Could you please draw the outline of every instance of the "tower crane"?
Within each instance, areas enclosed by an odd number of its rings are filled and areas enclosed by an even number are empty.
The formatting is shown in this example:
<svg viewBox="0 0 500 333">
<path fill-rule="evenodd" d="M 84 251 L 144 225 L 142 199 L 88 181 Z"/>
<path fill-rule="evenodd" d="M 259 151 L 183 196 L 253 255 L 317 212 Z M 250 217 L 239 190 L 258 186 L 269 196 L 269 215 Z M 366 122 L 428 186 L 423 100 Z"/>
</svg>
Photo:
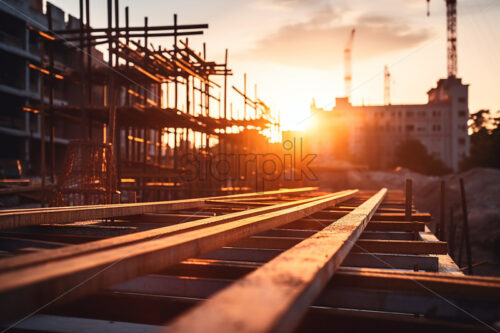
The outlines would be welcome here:
<svg viewBox="0 0 500 333">
<path fill-rule="evenodd" d="M 445 0 L 446 4 L 447 12 L 447 65 L 448 77 L 457 77 L 457 0 Z M 426 0 L 427 2 L 427 16 L 431 15 L 430 14 L 430 10 L 429 8 L 430 0 Z"/>
<path fill-rule="evenodd" d="M 390 85 L 391 75 L 390 73 L 387 65 L 385 65 L 384 68 L 384 105 L 389 105 L 391 104 L 390 97 Z"/>
<path fill-rule="evenodd" d="M 352 29 L 351 33 L 345 48 L 344 51 L 344 58 L 345 74 L 344 78 L 345 88 L 345 94 L 349 101 L 351 97 L 352 70 L 351 57 L 351 51 L 354 37 L 355 33 L 355 29 Z"/>
</svg>

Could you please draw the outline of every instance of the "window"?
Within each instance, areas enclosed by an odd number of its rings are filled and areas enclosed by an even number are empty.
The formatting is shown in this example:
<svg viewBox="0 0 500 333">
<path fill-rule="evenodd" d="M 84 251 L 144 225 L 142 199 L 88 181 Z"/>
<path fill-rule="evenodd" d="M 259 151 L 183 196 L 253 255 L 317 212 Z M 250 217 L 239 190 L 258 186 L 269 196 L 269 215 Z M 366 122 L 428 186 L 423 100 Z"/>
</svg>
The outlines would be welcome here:
<svg viewBox="0 0 500 333">
<path fill-rule="evenodd" d="M 413 117 L 413 111 L 409 111 L 408 113 L 407 111 L 407 117 Z"/>
<path fill-rule="evenodd" d="M 466 111 L 464 110 L 459 110 L 458 115 L 461 117 L 465 117 L 466 115 Z"/>
<path fill-rule="evenodd" d="M 458 144 L 461 145 L 465 145 L 465 138 L 459 138 L 458 140 Z"/>
<path fill-rule="evenodd" d="M 436 124 L 432 126 L 432 130 L 436 132 L 440 131 L 441 130 L 441 126 L 438 124 Z"/>
<path fill-rule="evenodd" d="M 409 132 L 413 132 L 414 130 L 414 125 L 410 124 L 408 125 L 406 125 L 406 131 Z"/>
<path fill-rule="evenodd" d="M 465 97 L 461 97 L 457 99 L 459 100 L 458 101 L 461 103 L 466 103 L 466 98 Z"/>
<path fill-rule="evenodd" d="M 432 111 L 432 116 L 437 117 L 439 117 L 441 114 L 441 112 L 439 111 Z"/>
</svg>

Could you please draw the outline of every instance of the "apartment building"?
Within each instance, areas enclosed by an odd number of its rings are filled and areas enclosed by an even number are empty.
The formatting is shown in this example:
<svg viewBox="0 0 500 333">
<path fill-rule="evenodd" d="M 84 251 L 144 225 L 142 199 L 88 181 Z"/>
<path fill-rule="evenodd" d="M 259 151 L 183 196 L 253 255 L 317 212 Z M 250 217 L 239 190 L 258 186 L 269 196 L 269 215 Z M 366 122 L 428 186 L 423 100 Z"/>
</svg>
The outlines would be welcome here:
<svg viewBox="0 0 500 333">
<path fill-rule="evenodd" d="M 428 152 L 437 157 L 454 170 L 458 169 L 460 160 L 468 154 L 470 145 L 467 124 L 469 112 L 468 107 L 468 85 L 462 83 L 460 78 L 451 77 L 446 79 L 440 79 L 435 87 L 428 91 L 428 102 L 424 104 L 376 105 L 352 106 L 346 98 L 337 98 L 335 107 L 331 110 L 327 110 L 317 107 L 314 102 L 311 106 L 311 110 L 314 132 L 303 134 L 310 150 L 320 152 L 324 155 L 322 159 L 329 161 L 349 159 L 361 164 L 366 164 L 376 168 L 386 168 L 393 165 L 395 151 L 399 144 L 408 139 L 417 139 L 427 148 Z"/>
</svg>

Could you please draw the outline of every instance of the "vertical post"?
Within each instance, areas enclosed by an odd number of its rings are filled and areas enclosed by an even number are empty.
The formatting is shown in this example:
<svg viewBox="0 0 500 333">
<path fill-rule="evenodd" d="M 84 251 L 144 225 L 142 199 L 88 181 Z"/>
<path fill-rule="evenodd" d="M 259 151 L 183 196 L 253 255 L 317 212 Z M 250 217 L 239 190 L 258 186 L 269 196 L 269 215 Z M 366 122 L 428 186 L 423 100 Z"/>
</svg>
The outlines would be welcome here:
<svg viewBox="0 0 500 333">
<path fill-rule="evenodd" d="M 226 119 L 227 119 L 227 78 L 228 74 L 227 73 L 228 55 L 228 50 L 226 47 L 225 51 L 225 55 L 224 72 L 224 100 L 223 113 L 224 111 L 223 118 Z"/>
<path fill-rule="evenodd" d="M 49 76 L 48 80 L 49 86 L 49 108 L 50 130 L 50 163 L 51 167 L 50 172 L 51 183 L 54 183 L 55 179 L 55 130 L 54 107 L 54 44 L 49 40 L 48 56 L 49 54 Z M 52 7 L 47 5 L 47 11 L 48 29 L 50 32 L 53 30 L 52 15 Z"/>
<path fill-rule="evenodd" d="M 246 110 L 247 102 L 247 76 L 245 72 L 244 75 L 244 107 L 244 120 L 247 120 L 247 114 Z"/>
<path fill-rule="evenodd" d="M 116 108 L 120 101 L 120 96 L 119 92 L 120 87 L 117 85 L 115 93 L 115 101 L 113 101 L 113 106 L 115 109 L 115 113 L 114 117 L 115 125 L 114 124 L 116 134 L 113 134 L 113 138 L 116 139 L 116 144 L 114 141 L 112 142 L 115 149 L 117 165 L 116 164 L 117 178 L 117 187 L 119 191 L 121 188 L 121 166 L 122 152 L 121 154 L 122 146 L 120 120 L 118 115 L 116 112 Z M 114 0 L 115 24 L 115 29 L 116 27 L 115 36 L 115 42 L 114 47 L 118 49 L 119 43 L 120 34 L 119 27 L 119 0 Z M 115 65 L 118 66 L 119 60 L 119 56 L 117 52 L 115 55 Z M 112 192 L 112 197 L 114 194 Z"/>
<path fill-rule="evenodd" d="M 114 4 L 115 20 L 115 29 L 116 27 L 115 36 L 115 48 L 117 48 L 120 35 L 119 26 L 119 0 L 115 0 Z M 119 57 L 118 54 L 115 54 L 115 63 L 117 67 L 118 65 L 118 61 Z"/>
<path fill-rule="evenodd" d="M 113 46 L 112 31 L 112 0 L 107 0 L 107 21 L 108 25 L 107 29 L 108 47 L 108 78 L 107 101 L 107 107 L 109 114 L 108 125 L 107 127 L 108 131 L 107 135 L 108 137 L 107 142 L 112 145 L 112 151 L 114 150 L 113 145 L 114 141 L 115 121 L 115 95 L 113 83 L 113 63 L 112 56 L 113 58 L 112 50 Z"/>
<path fill-rule="evenodd" d="M 405 216 L 406 220 L 411 220 L 412 218 L 412 180 L 410 179 L 406 179 L 406 185 L 405 192 L 406 190 L 405 203 Z"/>
<path fill-rule="evenodd" d="M 173 151 L 174 157 L 174 170 L 177 170 L 178 166 L 178 147 L 177 143 L 178 139 L 178 129 L 176 126 L 174 129 L 174 153 Z"/>
<path fill-rule="evenodd" d="M 255 84 L 254 87 L 254 119 L 257 119 L 258 117 L 258 112 L 257 95 L 257 84 Z"/>
<path fill-rule="evenodd" d="M 41 206 L 45 208 L 45 189 L 46 167 L 46 147 L 45 142 L 46 138 L 45 136 L 46 132 L 45 125 L 45 98 L 44 94 L 45 90 L 44 85 L 44 79 L 43 75 L 40 75 L 40 131 L 40 152 L 41 162 L 40 160 L 41 168 L 40 174 L 41 176 Z M 44 43 L 42 39 L 40 39 L 40 62 L 42 69 L 44 66 Z"/>
<path fill-rule="evenodd" d="M 174 88 L 175 90 L 174 95 L 175 93 L 174 100 L 174 108 L 177 112 L 178 108 L 178 81 L 177 77 L 178 73 L 177 64 L 177 14 L 174 14 L 174 53 L 173 57 L 174 63 L 174 70 L 175 74 L 174 75 Z"/>
<path fill-rule="evenodd" d="M 204 86 L 205 108 L 205 116 L 210 117 L 210 92 L 209 87 L 210 89 L 209 80 L 209 76 L 210 75 L 206 74 Z M 206 61 L 207 55 L 207 51 L 206 44 L 204 41 L 203 46 L 203 60 Z"/>
<path fill-rule="evenodd" d="M 85 0 L 85 13 L 86 21 L 85 25 L 87 30 L 86 29 L 86 34 L 87 40 L 86 38 L 87 50 L 87 101 L 90 106 L 92 103 L 92 81 L 91 83 L 92 78 L 91 73 L 92 59 L 91 54 L 92 50 L 91 43 L 92 42 L 90 34 L 90 13 L 89 0 Z M 92 136 L 91 130 L 92 128 L 92 120 L 89 114 L 89 138 L 93 137 Z"/>
<path fill-rule="evenodd" d="M 147 50 L 148 46 L 148 17 L 144 17 L 144 46 Z"/>
<path fill-rule="evenodd" d="M 84 52 L 84 5 L 83 0 L 79 0 L 79 14 L 80 26 L 79 39 L 80 37 L 79 44 L 80 52 L 79 56 L 80 74 L 80 95 L 81 93 L 80 100 L 80 110 L 82 118 L 85 116 L 84 109 L 86 99 L 85 94 L 86 94 L 85 81 L 85 75 Z"/>
<path fill-rule="evenodd" d="M 440 183 L 440 221 L 438 229 L 438 237 L 443 241 L 445 241 L 446 237 L 445 222 L 446 215 L 445 217 L 445 209 L 446 209 L 445 205 L 446 185 L 444 180 L 443 179 Z"/>
<path fill-rule="evenodd" d="M 471 276 L 473 273 L 471 247 L 469 234 L 468 215 L 466 200 L 466 196 L 465 191 L 463 178 L 460 178 L 459 182 L 460 182 L 461 199 L 463 216 L 464 228 L 463 232 L 464 231 L 466 250 L 468 270 L 468 272 Z"/>
<path fill-rule="evenodd" d="M 455 233 L 456 227 L 454 221 L 453 207 L 449 207 L 449 219 L 448 238 L 448 247 L 450 255 L 453 259 L 455 256 L 455 242 L 456 244 L 455 237 Z"/>
<path fill-rule="evenodd" d="M 125 42 L 127 46 L 129 43 L 129 6 L 125 7 L 125 26 L 126 30 L 125 31 Z M 125 88 L 127 90 L 126 95 L 126 102 L 127 106 L 130 106 L 131 104 L 131 96 L 128 92 L 130 86 L 127 84 Z M 127 58 L 126 63 L 126 67 L 128 68 L 129 66 L 129 62 Z"/>
</svg>

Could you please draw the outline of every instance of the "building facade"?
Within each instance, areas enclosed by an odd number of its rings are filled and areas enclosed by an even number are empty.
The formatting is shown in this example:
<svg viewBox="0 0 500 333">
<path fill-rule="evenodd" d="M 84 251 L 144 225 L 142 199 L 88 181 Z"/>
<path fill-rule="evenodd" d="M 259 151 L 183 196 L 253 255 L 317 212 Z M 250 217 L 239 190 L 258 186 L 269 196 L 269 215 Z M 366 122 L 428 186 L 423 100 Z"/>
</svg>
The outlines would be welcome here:
<svg viewBox="0 0 500 333">
<path fill-rule="evenodd" d="M 39 110 L 32 106 L 40 104 L 42 82 L 47 80 L 43 67 L 47 67 L 48 60 L 47 56 L 48 50 L 44 51 L 44 65 L 41 61 L 40 41 L 37 30 L 47 30 L 48 24 L 47 15 L 44 9 L 42 0 L 4 0 L 0 4 L 0 138 L 2 145 L 0 152 L 0 159 L 15 159 L 20 161 L 25 171 L 40 170 L 40 149 L 41 127 Z M 48 117 L 47 122 L 54 127 L 56 163 L 61 163 L 67 143 L 72 139 L 85 137 L 88 131 L 77 122 L 57 116 Z M 65 79 L 53 79 L 53 86 L 54 106 L 79 105 L 81 96 L 79 87 Z M 68 43 L 57 43 L 53 49 L 55 70 L 61 73 L 68 73 L 79 67 L 79 53 L 76 48 L 68 47 Z M 46 6 L 51 9 L 53 29 L 79 28 L 79 20 L 69 14 L 66 20 L 64 11 L 47 1 Z M 103 58 L 100 52 L 93 48 L 92 53 L 93 57 Z M 47 90 L 45 92 L 45 104 L 49 102 Z M 50 141 L 46 132 L 46 142 Z"/>
<path fill-rule="evenodd" d="M 346 98 L 337 98 L 335 107 L 331 110 L 325 110 L 316 106 L 314 102 L 311 106 L 314 133 L 306 134 L 309 150 L 328 155 L 322 159 L 328 161 L 350 160 L 358 164 L 365 164 L 375 168 L 388 168 L 394 166 L 395 151 L 400 143 L 409 139 L 416 139 L 424 145 L 429 153 L 440 159 L 448 166 L 454 170 L 458 170 L 461 159 L 469 153 L 468 119 L 469 114 L 468 105 L 468 85 L 463 84 L 460 78 L 450 78 L 438 80 L 436 87 L 428 91 L 428 100 L 427 104 L 395 105 L 382 105 L 352 106 Z"/>
</svg>

